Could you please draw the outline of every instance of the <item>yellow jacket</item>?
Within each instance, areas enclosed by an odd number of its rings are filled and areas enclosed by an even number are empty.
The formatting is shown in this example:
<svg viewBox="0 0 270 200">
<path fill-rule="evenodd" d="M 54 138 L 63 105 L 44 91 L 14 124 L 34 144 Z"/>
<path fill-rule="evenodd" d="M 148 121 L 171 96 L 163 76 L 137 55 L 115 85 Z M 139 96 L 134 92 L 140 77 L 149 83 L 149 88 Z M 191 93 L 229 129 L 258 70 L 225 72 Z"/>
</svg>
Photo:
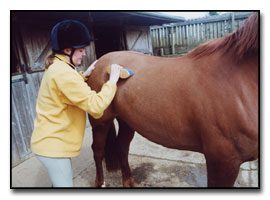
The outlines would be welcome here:
<svg viewBox="0 0 270 200">
<path fill-rule="evenodd" d="M 79 155 L 83 139 L 85 129 L 86 117 L 85 111 L 95 118 L 100 118 L 113 99 L 117 89 L 116 84 L 109 81 L 104 84 L 99 94 L 92 90 L 84 81 L 83 77 L 75 70 L 70 65 L 66 57 L 62 55 L 57 55 L 52 64 L 45 72 L 40 87 L 36 105 L 36 109 L 37 115 L 34 124 L 34 129 L 32 134 L 31 143 L 32 152 L 39 155 L 51 157 L 73 157 Z"/>
</svg>

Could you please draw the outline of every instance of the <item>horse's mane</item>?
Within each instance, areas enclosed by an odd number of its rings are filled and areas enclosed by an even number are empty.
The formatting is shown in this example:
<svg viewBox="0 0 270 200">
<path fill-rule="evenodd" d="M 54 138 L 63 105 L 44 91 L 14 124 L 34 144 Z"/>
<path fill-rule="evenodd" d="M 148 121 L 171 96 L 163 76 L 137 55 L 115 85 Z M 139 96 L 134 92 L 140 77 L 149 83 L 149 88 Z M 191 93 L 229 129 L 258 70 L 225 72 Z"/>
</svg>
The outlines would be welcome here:
<svg viewBox="0 0 270 200">
<path fill-rule="evenodd" d="M 258 19 L 258 14 L 256 13 L 249 17 L 246 21 L 243 26 L 234 32 L 222 38 L 216 39 L 203 44 L 199 46 L 186 55 L 196 59 L 210 55 L 216 52 L 220 52 L 223 54 L 228 54 L 234 58 L 235 60 L 239 62 L 246 58 L 247 56 L 258 55 L 258 36 L 259 32 Z"/>
</svg>

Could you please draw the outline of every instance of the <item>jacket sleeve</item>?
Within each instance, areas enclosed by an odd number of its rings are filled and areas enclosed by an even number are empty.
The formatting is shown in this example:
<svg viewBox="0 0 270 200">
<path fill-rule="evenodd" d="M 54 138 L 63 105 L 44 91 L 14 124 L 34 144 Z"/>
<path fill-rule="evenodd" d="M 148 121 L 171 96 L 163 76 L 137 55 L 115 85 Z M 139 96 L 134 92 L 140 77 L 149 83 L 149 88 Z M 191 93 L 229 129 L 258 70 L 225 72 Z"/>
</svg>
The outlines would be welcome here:
<svg viewBox="0 0 270 200">
<path fill-rule="evenodd" d="M 58 88 L 63 95 L 74 105 L 89 113 L 93 118 L 97 119 L 101 117 L 114 98 L 117 88 L 116 84 L 112 83 L 113 82 L 108 81 L 102 86 L 101 91 L 97 93 L 93 90 L 86 84 L 81 76 L 75 71 L 55 76 L 55 81 Z"/>
</svg>

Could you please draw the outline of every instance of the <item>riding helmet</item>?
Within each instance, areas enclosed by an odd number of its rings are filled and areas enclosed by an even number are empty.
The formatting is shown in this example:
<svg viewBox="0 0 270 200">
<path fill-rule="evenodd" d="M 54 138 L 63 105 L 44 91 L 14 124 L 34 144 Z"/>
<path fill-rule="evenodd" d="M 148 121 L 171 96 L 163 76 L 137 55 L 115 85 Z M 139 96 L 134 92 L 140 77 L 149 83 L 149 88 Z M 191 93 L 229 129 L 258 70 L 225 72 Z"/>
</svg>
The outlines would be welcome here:
<svg viewBox="0 0 270 200">
<path fill-rule="evenodd" d="M 90 34 L 86 26 L 80 22 L 75 20 L 65 20 L 56 24 L 53 28 L 51 32 L 51 40 L 52 50 L 56 52 L 58 52 L 66 48 L 72 48 L 76 49 L 77 48 L 81 48 L 85 47 L 89 45 L 90 41 L 94 41 Z"/>
</svg>

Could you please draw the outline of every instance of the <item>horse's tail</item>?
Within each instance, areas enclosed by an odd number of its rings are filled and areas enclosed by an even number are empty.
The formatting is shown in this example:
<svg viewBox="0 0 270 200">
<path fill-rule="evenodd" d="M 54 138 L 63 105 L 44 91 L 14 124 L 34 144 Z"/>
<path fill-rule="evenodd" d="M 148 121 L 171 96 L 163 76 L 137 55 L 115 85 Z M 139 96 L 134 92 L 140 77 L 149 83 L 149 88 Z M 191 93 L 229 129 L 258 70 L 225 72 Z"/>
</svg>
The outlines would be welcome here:
<svg viewBox="0 0 270 200">
<path fill-rule="evenodd" d="M 112 121 L 112 123 L 107 136 L 105 148 L 105 159 L 106 169 L 109 171 L 115 171 L 119 169 L 120 169 L 120 165 L 119 150 L 119 145 L 117 141 L 117 137 L 114 123 Z"/>
</svg>

